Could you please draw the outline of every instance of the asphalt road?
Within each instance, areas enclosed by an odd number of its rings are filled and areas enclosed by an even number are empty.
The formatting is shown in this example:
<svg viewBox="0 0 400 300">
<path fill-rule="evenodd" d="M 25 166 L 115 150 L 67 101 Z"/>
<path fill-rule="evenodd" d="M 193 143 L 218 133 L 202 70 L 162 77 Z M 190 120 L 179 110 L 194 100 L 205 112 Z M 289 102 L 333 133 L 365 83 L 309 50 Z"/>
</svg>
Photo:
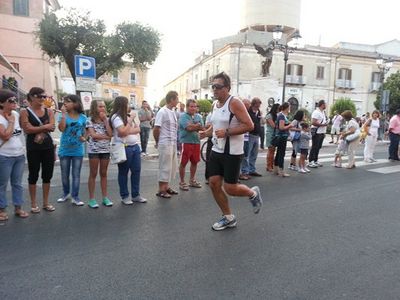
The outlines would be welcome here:
<svg viewBox="0 0 400 300">
<path fill-rule="evenodd" d="M 54 213 L 41 212 L 24 220 L 10 216 L 10 220 L 0 226 L 0 248 L 2 257 L 0 268 L 0 299 L 286 299 L 400 299 L 400 218 L 399 183 L 400 165 L 386 161 L 386 145 L 377 148 L 379 163 L 364 165 L 358 161 L 358 168 L 352 170 L 332 168 L 330 154 L 335 148 L 325 146 L 321 156 L 325 166 L 305 175 L 292 172 L 291 178 L 279 178 L 264 171 L 264 152 L 258 160 L 259 169 L 264 176 L 247 181 L 248 185 L 260 185 L 265 204 L 259 215 L 254 215 L 247 199 L 235 198 L 230 201 L 238 220 L 237 228 L 214 233 L 210 227 L 219 217 L 219 212 L 208 187 L 183 192 L 169 200 L 156 198 L 157 181 L 157 160 L 143 160 L 141 182 L 142 195 L 149 199 L 148 203 L 123 206 L 119 201 L 115 166 L 111 167 L 109 174 L 109 192 L 116 205 L 111 208 L 100 207 L 97 211 L 86 207 L 74 207 L 69 203 L 55 204 L 57 209 Z M 53 201 L 61 194 L 59 168 L 57 166 L 51 194 Z M 81 199 L 87 201 L 87 163 L 82 169 Z M 198 174 L 204 174 L 202 165 Z"/>
</svg>

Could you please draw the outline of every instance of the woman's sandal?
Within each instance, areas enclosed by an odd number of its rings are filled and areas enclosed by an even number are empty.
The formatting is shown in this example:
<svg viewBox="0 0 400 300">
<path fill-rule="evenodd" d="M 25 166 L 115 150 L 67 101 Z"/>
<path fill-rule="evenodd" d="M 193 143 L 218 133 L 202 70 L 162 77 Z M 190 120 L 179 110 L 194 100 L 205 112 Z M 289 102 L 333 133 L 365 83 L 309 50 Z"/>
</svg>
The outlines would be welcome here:
<svg viewBox="0 0 400 300">
<path fill-rule="evenodd" d="M 8 216 L 6 212 L 4 211 L 0 211 L 0 221 L 6 221 L 8 220 Z"/>
<path fill-rule="evenodd" d="M 29 217 L 29 214 L 21 209 L 17 210 L 14 212 L 15 216 L 19 217 L 20 218 L 25 218 Z"/>
<path fill-rule="evenodd" d="M 40 213 L 40 209 L 37 205 L 36 207 L 32 207 L 31 209 L 31 213 L 36 214 Z"/>
<path fill-rule="evenodd" d="M 45 206 L 43 206 L 43 210 L 48 211 L 46 212 L 51 212 L 55 211 L 55 207 L 53 205 L 49 204 Z"/>
<path fill-rule="evenodd" d="M 163 198 L 169 198 L 167 199 L 171 198 L 171 195 L 169 193 L 165 192 L 160 192 L 156 193 L 156 196 Z"/>
<path fill-rule="evenodd" d="M 193 180 L 189 182 L 189 186 L 192 187 L 198 188 L 202 188 L 202 185 L 198 182 L 195 180 Z"/>
<path fill-rule="evenodd" d="M 189 187 L 184 181 L 183 183 L 179 183 L 179 188 L 184 191 L 189 191 Z"/>
<path fill-rule="evenodd" d="M 178 192 L 172 189 L 173 188 L 169 188 L 165 191 L 169 194 L 172 195 L 178 195 Z"/>
</svg>

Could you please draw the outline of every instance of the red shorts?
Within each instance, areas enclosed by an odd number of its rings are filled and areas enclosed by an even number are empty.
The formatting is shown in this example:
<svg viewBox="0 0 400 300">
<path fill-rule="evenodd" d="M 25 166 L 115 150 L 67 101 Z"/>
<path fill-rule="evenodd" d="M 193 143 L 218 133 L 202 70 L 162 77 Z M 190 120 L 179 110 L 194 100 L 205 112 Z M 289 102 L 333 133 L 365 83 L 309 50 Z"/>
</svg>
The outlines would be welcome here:
<svg viewBox="0 0 400 300">
<path fill-rule="evenodd" d="M 181 160 L 181 164 L 186 165 L 189 160 L 193 164 L 197 164 L 200 160 L 200 144 L 185 144 L 184 142 L 182 149 Z"/>
</svg>

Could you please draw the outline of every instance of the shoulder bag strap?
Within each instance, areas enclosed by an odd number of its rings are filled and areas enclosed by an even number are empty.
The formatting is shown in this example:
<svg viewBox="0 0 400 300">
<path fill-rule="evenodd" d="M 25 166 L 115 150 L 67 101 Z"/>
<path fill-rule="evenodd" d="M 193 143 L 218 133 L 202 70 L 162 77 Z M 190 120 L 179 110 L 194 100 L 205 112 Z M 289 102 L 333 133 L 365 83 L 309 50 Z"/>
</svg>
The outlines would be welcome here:
<svg viewBox="0 0 400 300">
<path fill-rule="evenodd" d="M 229 135 L 226 139 L 224 150 L 224 154 L 229 154 L 230 152 L 230 138 Z M 228 98 L 229 103 L 228 105 L 228 109 L 230 113 L 228 127 L 229 129 L 229 127 L 234 116 L 234 115 L 231 110 L 230 107 L 231 102 L 230 101 L 232 100 L 233 96 L 230 96 L 229 100 Z"/>
<path fill-rule="evenodd" d="M 30 107 L 25 108 L 30 112 L 39 123 L 40 126 L 44 125 L 43 124 L 39 117 L 38 117 Z"/>
</svg>

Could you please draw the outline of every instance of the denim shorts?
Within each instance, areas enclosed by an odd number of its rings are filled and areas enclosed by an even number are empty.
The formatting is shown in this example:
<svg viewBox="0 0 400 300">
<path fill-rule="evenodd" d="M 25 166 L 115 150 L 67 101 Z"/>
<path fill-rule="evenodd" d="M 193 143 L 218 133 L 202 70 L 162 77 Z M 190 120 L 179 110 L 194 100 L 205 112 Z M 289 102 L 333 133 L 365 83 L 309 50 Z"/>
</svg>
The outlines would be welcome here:
<svg viewBox="0 0 400 300">
<path fill-rule="evenodd" d="M 89 159 L 93 159 L 108 160 L 110 159 L 110 153 L 89 153 L 88 156 Z"/>
</svg>

